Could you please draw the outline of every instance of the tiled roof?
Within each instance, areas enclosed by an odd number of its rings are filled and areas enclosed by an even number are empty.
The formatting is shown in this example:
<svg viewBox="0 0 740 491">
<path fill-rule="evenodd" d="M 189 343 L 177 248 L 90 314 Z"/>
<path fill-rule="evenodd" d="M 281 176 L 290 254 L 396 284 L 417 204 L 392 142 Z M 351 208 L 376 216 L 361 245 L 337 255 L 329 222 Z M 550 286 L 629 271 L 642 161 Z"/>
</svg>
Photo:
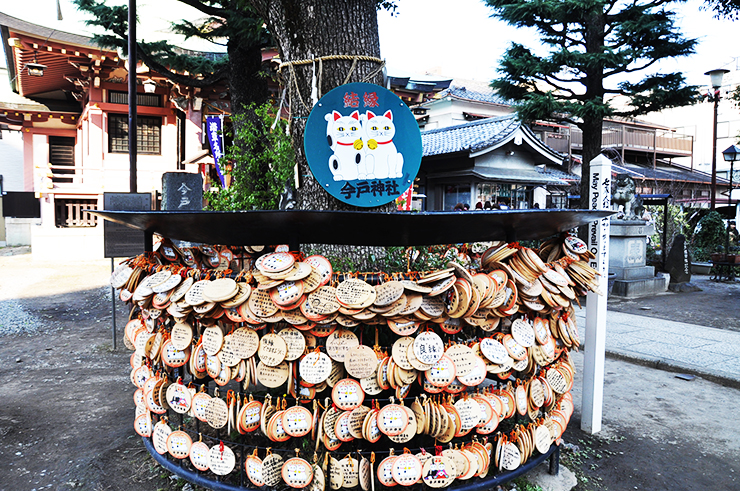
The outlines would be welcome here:
<svg viewBox="0 0 740 491">
<path fill-rule="evenodd" d="M 437 173 L 428 174 L 427 178 L 435 178 L 466 177 L 473 176 L 484 180 L 541 185 L 558 185 L 567 186 L 569 183 L 562 179 L 552 176 L 538 168 L 524 169 L 513 169 L 498 167 L 477 166 L 474 168 L 455 171 L 448 171 Z"/>
<path fill-rule="evenodd" d="M 448 96 L 459 99 L 495 104 L 510 106 L 512 102 L 503 98 L 497 94 L 491 89 L 479 84 L 474 86 L 462 85 L 454 82 L 448 89 L 439 92 L 436 98 L 442 98 Z"/>
<path fill-rule="evenodd" d="M 618 164 L 612 163 L 612 173 L 627 173 L 634 179 L 642 179 L 668 181 L 677 181 L 708 184 L 711 183 L 711 175 L 707 173 L 687 168 L 682 168 L 676 165 L 667 167 L 661 166 L 654 169 L 651 167 L 645 167 L 632 164 Z M 719 183 L 727 184 L 729 181 L 718 176 L 716 181 Z"/>
<path fill-rule="evenodd" d="M 538 167 L 537 171 L 544 175 L 563 180 L 569 181 L 573 181 L 580 182 L 580 176 L 563 171 L 557 169 L 551 168 L 543 169 Z"/>
<path fill-rule="evenodd" d="M 511 115 L 480 120 L 453 126 L 431 130 L 422 131 L 423 156 L 432 156 L 466 151 L 473 152 L 490 147 L 506 139 L 520 127 L 520 122 L 515 115 Z"/>
</svg>

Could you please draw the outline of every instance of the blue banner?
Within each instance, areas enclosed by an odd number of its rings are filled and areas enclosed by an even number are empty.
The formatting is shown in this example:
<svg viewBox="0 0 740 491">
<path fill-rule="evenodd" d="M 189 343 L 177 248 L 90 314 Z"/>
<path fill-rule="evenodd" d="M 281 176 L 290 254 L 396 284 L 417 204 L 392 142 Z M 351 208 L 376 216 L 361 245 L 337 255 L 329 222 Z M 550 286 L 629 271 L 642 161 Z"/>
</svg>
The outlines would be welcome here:
<svg viewBox="0 0 740 491">
<path fill-rule="evenodd" d="M 224 156 L 223 140 L 223 136 L 222 132 L 223 128 L 223 115 L 214 115 L 212 116 L 206 116 L 206 130 L 215 164 L 216 170 L 223 188 L 226 187 L 225 181 L 219 161 Z"/>
</svg>

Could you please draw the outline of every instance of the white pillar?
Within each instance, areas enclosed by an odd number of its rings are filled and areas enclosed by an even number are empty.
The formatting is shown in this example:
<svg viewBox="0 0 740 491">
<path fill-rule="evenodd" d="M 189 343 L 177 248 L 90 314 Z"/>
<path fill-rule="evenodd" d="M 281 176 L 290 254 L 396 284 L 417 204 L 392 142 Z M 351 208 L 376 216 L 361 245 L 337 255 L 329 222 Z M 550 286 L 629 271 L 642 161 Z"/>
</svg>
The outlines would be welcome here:
<svg viewBox="0 0 740 491">
<path fill-rule="evenodd" d="M 609 242 L 609 217 L 590 223 L 587 243 L 590 251 L 597 257 L 588 264 L 601 275 L 598 279 L 600 294 L 588 292 L 587 297 L 583 384 L 581 429 L 591 434 L 599 432 L 601 428 L 603 401 L 603 390 L 608 282 Z M 602 154 L 590 162 L 589 189 L 589 210 L 611 210 L 611 161 Z"/>
</svg>

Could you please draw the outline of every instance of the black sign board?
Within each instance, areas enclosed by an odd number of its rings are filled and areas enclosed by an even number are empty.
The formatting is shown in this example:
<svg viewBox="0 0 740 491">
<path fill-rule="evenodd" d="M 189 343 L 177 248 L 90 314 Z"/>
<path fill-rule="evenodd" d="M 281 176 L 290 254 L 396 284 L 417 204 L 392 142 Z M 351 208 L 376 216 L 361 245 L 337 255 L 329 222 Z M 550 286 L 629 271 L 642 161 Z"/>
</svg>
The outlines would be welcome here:
<svg viewBox="0 0 740 491">
<path fill-rule="evenodd" d="M 162 210 L 179 211 L 198 211 L 202 210 L 203 191 L 203 179 L 200 174 L 180 172 L 167 172 L 162 175 Z"/>
<path fill-rule="evenodd" d="M 145 252 L 144 232 L 140 230 L 106 220 L 104 224 L 104 258 L 118 258 L 135 256 Z M 148 193 L 104 193 L 104 209 L 110 211 L 150 211 L 152 196 Z"/>
</svg>

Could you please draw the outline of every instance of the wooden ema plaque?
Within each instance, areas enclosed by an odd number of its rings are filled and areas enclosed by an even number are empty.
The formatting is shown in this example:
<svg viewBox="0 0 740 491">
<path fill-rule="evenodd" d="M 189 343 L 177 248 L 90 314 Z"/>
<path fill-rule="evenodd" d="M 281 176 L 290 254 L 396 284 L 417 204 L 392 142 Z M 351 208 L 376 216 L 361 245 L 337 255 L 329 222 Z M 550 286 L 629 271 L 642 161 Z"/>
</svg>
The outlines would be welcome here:
<svg viewBox="0 0 740 491">
<path fill-rule="evenodd" d="M 282 457 L 276 454 L 270 454 L 263 459 L 262 466 L 262 475 L 265 485 L 270 486 L 275 486 L 280 483 L 282 476 L 282 469 L 283 461 Z"/>
<path fill-rule="evenodd" d="M 234 452 L 227 446 L 222 443 L 220 443 L 210 448 L 208 456 L 209 456 L 209 462 L 210 470 L 215 474 L 221 476 L 227 475 L 232 472 L 235 466 L 236 460 Z"/>
<path fill-rule="evenodd" d="M 373 349 L 367 346 L 358 344 L 357 346 L 348 349 L 345 355 L 344 367 L 349 375 L 357 379 L 362 379 L 366 377 L 370 377 L 376 371 L 378 363 L 377 357 Z"/>
<path fill-rule="evenodd" d="M 205 471 L 208 470 L 210 465 L 209 458 L 210 448 L 204 443 L 200 441 L 192 444 L 189 457 L 191 462 L 195 468 L 201 471 Z"/>
<path fill-rule="evenodd" d="M 341 363 L 344 363 L 347 353 L 353 348 L 357 347 L 359 344 L 359 340 L 355 334 L 347 329 L 337 329 L 326 338 L 326 346 L 327 354 L 334 360 Z"/>
<path fill-rule="evenodd" d="M 287 460 L 282 466 L 281 475 L 284 482 L 293 488 L 304 488 L 310 484 L 313 478 L 313 467 L 305 460 L 299 457 L 295 457 Z"/>
<path fill-rule="evenodd" d="M 258 351 L 258 355 L 262 363 L 268 366 L 273 367 L 277 366 L 285 360 L 288 350 L 287 345 L 284 339 L 278 335 L 273 333 L 270 333 L 265 335 L 261 338 Z"/>
</svg>

